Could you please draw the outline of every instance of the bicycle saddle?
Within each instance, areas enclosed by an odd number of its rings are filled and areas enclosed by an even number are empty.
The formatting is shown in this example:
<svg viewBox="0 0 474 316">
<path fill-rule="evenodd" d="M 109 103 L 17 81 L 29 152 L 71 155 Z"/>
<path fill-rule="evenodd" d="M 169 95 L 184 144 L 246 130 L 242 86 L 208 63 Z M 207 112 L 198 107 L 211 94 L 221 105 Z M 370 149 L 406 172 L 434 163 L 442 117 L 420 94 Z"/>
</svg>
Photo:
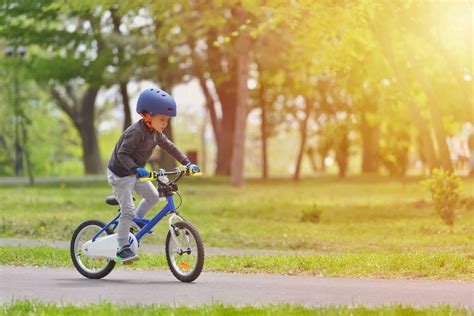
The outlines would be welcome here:
<svg viewBox="0 0 474 316">
<path fill-rule="evenodd" d="M 118 201 L 116 200 L 115 196 L 110 196 L 106 197 L 106 203 L 110 205 L 119 205 Z M 135 201 L 135 199 L 133 196 L 133 201 Z"/>
</svg>

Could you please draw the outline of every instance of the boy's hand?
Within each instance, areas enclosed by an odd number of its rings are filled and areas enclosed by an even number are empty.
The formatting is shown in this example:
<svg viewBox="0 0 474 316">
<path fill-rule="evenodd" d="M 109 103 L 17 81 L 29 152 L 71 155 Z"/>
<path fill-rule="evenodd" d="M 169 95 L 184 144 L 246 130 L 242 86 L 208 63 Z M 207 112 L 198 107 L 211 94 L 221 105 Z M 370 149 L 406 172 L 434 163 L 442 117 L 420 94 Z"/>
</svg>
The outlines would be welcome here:
<svg viewBox="0 0 474 316">
<path fill-rule="evenodd" d="M 164 171 L 166 170 L 161 168 L 155 171 L 158 176 L 164 176 L 166 171 Z"/>
<path fill-rule="evenodd" d="M 191 174 L 199 173 L 201 171 L 199 167 L 200 166 L 196 166 L 198 165 L 192 163 L 188 163 L 185 167 L 186 167 L 186 171 L 187 173 L 193 175 Z"/>
<path fill-rule="evenodd" d="M 148 169 L 142 168 L 137 168 L 135 171 L 136 174 L 138 178 L 149 177 L 150 175 L 150 171 L 146 170 Z"/>
</svg>

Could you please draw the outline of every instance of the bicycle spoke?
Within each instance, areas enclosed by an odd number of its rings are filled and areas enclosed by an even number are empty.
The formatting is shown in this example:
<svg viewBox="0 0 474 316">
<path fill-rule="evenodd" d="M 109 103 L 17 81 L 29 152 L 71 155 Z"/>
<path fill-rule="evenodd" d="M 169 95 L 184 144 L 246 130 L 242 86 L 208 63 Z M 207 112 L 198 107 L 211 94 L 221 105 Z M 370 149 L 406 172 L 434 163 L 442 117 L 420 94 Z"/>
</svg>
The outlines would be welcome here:
<svg viewBox="0 0 474 316">
<path fill-rule="evenodd" d="M 86 227 L 80 234 L 76 240 L 75 247 L 76 258 L 84 269 L 87 271 L 94 272 L 98 271 L 106 267 L 109 261 L 104 261 L 94 258 L 89 257 L 84 253 L 82 249 L 82 245 L 92 239 L 97 233 L 101 228 L 96 226 L 92 227 Z M 100 236 L 101 237 L 107 234 L 104 231 Z"/>
</svg>

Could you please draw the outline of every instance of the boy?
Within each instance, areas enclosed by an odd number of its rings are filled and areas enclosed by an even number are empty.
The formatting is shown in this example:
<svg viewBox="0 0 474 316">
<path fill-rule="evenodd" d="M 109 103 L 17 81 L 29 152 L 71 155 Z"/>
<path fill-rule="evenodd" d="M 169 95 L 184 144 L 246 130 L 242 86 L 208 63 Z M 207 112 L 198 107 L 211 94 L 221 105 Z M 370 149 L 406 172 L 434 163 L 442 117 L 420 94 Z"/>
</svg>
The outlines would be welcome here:
<svg viewBox="0 0 474 316">
<path fill-rule="evenodd" d="M 169 118 L 176 116 L 176 104 L 172 96 L 160 89 L 147 89 L 139 95 L 136 110 L 143 118 L 126 129 L 119 139 L 110 158 L 107 173 L 108 181 L 121 208 L 121 214 L 118 227 L 118 248 L 117 255 L 122 262 L 138 260 L 138 256 L 129 247 L 128 235 L 134 216 L 143 217 L 159 200 L 158 192 L 151 182 L 139 182 L 137 178 L 150 176 L 150 172 L 144 167 L 155 146 L 159 146 L 183 165 L 195 172 L 199 172 L 199 167 L 191 162 L 162 132 L 166 128 Z M 134 189 L 143 199 L 135 210 L 132 193 Z"/>
</svg>

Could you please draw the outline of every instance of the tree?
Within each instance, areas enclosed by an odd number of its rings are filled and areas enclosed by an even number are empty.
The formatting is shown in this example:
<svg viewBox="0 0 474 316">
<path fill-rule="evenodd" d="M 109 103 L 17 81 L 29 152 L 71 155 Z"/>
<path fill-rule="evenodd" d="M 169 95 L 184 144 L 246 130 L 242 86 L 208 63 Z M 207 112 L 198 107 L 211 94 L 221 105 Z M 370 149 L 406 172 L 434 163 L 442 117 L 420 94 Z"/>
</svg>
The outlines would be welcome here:
<svg viewBox="0 0 474 316">
<path fill-rule="evenodd" d="M 27 63 L 16 63 L 9 59 L 0 57 L 0 66 L 2 73 L 0 80 L 0 85 L 5 88 L 0 93 L 0 110 L 2 114 L 0 118 L 0 176 L 14 176 L 15 128 L 14 123 L 15 111 L 19 110 L 25 116 L 24 127 L 27 134 L 27 142 L 21 141 L 23 150 L 29 153 L 30 172 L 32 177 L 48 175 L 65 175 L 63 165 L 66 160 L 72 166 L 80 163 L 80 157 L 75 149 L 80 141 L 64 114 L 58 110 L 47 93 L 38 86 L 29 76 L 29 69 L 25 67 Z M 20 83 L 19 88 L 19 98 L 18 109 L 16 110 L 13 104 L 13 91 L 15 84 L 12 76 L 17 76 Z M 23 158 L 22 165 L 26 167 L 27 160 Z M 25 133 L 21 132 L 19 136 L 23 138 Z M 25 59 L 29 59 L 31 55 L 27 54 Z M 82 173 L 78 172 L 73 175 Z"/>
<path fill-rule="evenodd" d="M 102 78 L 110 56 L 100 33 L 100 15 L 94 14 L 89 11 L 79 11 L 71 10 L 67 14 L 63 13 L 64 6 L 51 0 L 32 2 L 21 2 L 9 1 L 4 6 L 4 14 L 0 17 L 4 25 L 1 36 L 11 42 L 21 42 L 32 47 L 32 58 L 29 66 L 31 75 L 36 81 L 42 83 L 56 101 L 59 107 L 68 115 L 81 136 L 82 143 L 84 164 L 86 173 L 103 173 L 95 126 L 95 101 L 102 82 Z M 69 31 L 64 29 L 70 22 L 75 22 Z M 79 89 L 78 82 L 84 82 L 83 88 Z M 45 26 L 42 28 L 36 28 L 40 24 Z M 29 23 L 30 19 L 36 22 L 33 24 Z"/>
<path fill-rule="evenodd" d="M 236 160 L 230 157 L 236 157 L 233 153 L 234 149 L 233 142 L 243 137 L 239 133 L 244 129 L 236 129 L 237 118 L 242 116 L 236 112 L 238 108 L 239 97 L 238 89 L 246 89 L 239 78 L 239 64 L 239 60 L 248 58 L 242 55 L 241 45 L 248 46 L 249 65 L 253 64 L 256 52 L 255 47 L 262 34 L 277 27 L 281 21 L 286 21 L 293 11 L 290 7 L 275 3 L 266 4 L 260 1 L 203 2 L 174 1 L 172 6 L 169 2 L 161 5 L 161 12 L 165 12 L 167 18 L 163 23 L 163 30 L 176 30 L 175 34 L 167 37 L 168 41 L 182 44 L 181 52 L 189 52 L 191 62 L 187 64 L 194 75 L 199 81 L 208 106 L 217 146 L 217 164 L 216 173 L 222 175 L 231 175 L 231 162 Z M 244 156 L 237 152 L 237 160 L 242 160 Z M 244 19 L 238 16 L 243 13 L 248 16 Z M 247 111 L 242 111 L 245 117 L 248 112 L 248 104 Z M 249 44 L 244 38 L 249 35 Z M 296 11 L 302 11 L 301 5 Z M 291 16 L 291 24 L 295 21 Z M 240 141 L 236 145 L 241 148 Z"/>
<path fill-rule="evenodd" d="M 463 76 L 453 62 L 454 58 L 448 58 L 446 49 L 439 49 L 443 45 L 433 34 L 439 35 L 439 30 L 433 28 L 433 15 L 439 19 L 434 24 L 439 24 L 442 16 L 446 17 L 443 27 L 447 35 L 453 38 L 452 45 L 449 50 L 462 64 L 467 65 L 471 62 L 469 52 L 468 44 L 472 39 L 465 41 L 465 27 L 467 22 L 449 15 L 449 11 L 458 7 L 457 17 L 465 17 L 469 20 L 466 14 L 469 6 L 465 0 L 455 4 L 443 5 L 436 3 L 419 2 L 405 3 L 395 3 L 388 0 L 375 5 L 366 3 L 365 20 L 373 35 L 374 41 L 379 46 L 396 78 L 397 83 L 419 131 L 424 150 L 423 156 L 427 158 L 430 170 L 438 166 L 430 131 L 421 111 L 428 110 L 436 137 L 438 152 L 442 166 L 447 170 L 452 170 L 450 155 L 446 142 L 446 133 L 442 116 L 449 112 L 466 114 L 467 104 L 473 100 L 466 97 L 466 84 L 459 85 Z M 453 111 L 453 99 L 459 99 L 458 105 L 463 105 L 460 111 Z M 440 93 L 440 91 L 450 91 L 448 98 L 448 93 Z M 461 40 L 457 39 L 457 34 L 461 34 Z M 453 23 L 456 19 L 462 23 Z M 445 74 L 454 74 L 453 78 Z M 443 86 L 438 85 L 443 81 Z"/>
<path fill-rule="evenodd" d="M 243 185 L 245 145 L 245 133 L 248 108 L 248 101 L 249 95 L 247 83 L 249 75 L 249 58 L 250 38 L 248 33 L 242 26 L 241 28 L 237 44 L 237 65 L 238 70 L 237 75 L 237 96 L 235 114 L 235 129 L 233 143 L 233 149 L 231 161 L 231 184 L 234 186 L 239 186 Z M 245 22 L 249 16 L 247 12 L 242 7 L 236 7 L 236 18 L 239 20 L 241 25 L 245 27 Z"/>
</svg>

